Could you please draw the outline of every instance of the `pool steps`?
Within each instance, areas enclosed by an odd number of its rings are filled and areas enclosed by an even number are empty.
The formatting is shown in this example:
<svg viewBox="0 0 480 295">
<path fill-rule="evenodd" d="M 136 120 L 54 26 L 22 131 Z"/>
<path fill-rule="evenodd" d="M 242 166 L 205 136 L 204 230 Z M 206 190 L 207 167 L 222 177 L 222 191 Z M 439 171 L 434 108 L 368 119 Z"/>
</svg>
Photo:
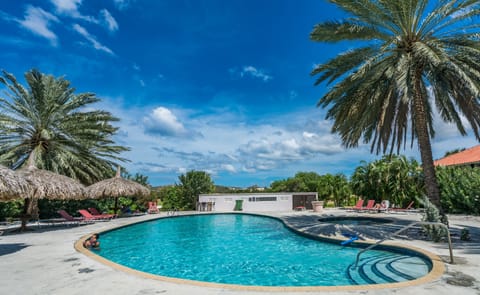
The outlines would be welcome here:
<svg viewBox="0 0 480 295">
<path fill-rule="evenodd" d="M 353 262 L 345 273 L 353 285 L 392 283 L 401 282 L 414 279 L 415 277 L 415 270 L 411 268 L 412 263 L 408 258 L 396 256 L 392 257 L 387 254 L 381 254 L 362 259 L 356 268 Z"/>
</svg>

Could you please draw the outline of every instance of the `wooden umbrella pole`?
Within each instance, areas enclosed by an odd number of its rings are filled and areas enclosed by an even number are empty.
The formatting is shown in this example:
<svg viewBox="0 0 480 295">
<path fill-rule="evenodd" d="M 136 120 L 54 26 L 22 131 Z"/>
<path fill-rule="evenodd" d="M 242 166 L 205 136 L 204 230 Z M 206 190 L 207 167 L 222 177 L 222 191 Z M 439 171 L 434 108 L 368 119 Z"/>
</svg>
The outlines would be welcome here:
<svg viewBox="0 0 480 295">
<path fill-rule="evenodd" d="M 117 214 L 118 206 L 118 197 L 115 197 L 114 210 L 114 214 Z"/>
</svg>

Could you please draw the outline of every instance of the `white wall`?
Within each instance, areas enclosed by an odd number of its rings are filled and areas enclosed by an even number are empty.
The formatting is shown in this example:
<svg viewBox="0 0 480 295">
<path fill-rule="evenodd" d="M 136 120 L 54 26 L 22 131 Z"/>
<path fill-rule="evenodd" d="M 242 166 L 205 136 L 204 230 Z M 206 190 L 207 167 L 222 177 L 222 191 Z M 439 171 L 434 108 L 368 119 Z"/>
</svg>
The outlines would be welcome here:
<svg viewBox="0 0 480 295">
<path fill-rule="evenodd" d="M 276 211 L 292 211 L 292 194 L 286 193 L 276 193 L 260 194 L 227 194 L 223 195 L 219 194 L 199 195 L 199 202 L 215 202 L 214 211 L 233 211 L 237 200 L 243 200 L 243 211 L 257 212 Z M 253 198 L 257 199 L 263 197 L 276 197 L 276 201 L 249 201 Z"/>
</svg>

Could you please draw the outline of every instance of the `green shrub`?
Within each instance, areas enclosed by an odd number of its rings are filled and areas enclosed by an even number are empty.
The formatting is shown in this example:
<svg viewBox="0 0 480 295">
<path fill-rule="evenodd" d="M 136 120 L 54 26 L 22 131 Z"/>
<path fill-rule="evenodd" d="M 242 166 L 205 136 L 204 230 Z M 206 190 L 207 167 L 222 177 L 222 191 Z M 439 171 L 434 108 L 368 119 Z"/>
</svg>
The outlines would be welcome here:
<svg viewBox="0 0 480 295">
<path fill-rule="evenodd" d="M 441 200 L 443 208 L 447 213 L 462 214 L 467 214 L 480 215 L 480 168 L 460 167 L 436 167 L 436 173 L 441 193 Z"/>
<path fill-rule="evenodd" d="M 8 219 L 15 218 L 19 218 L 21 214 L 23 209 L 23 205 L 24 201 L 22 200 L 11 200 L 13 201 L 4 202 L 0 202 L 0 221 L 4 221 Z"/>
</svg>

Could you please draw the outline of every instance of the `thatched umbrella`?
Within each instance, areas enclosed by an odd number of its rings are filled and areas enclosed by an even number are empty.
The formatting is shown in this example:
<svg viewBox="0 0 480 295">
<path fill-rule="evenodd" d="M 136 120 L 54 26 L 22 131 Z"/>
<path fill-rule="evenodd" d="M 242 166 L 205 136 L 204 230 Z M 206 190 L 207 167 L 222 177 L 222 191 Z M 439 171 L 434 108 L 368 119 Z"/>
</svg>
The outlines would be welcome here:
<svg viewBox="0 0 480 295">
<path fill-rule="evenodd" d="M 30 197 L 34 199 L 41 199 L 45 198 L 50 199 L 59 199 L 63 200 L 72 199 L 80 199 L 85 198 L 84 186 L 80 183 L 72 178 L 49 171 L 37 168 L 29 165 L 28 167 L 18 170 L 17 173 L 28 181 L 32 188 Z"/>
<path fill-rule="evenodd" d="M 91 185 L 86 188 L 86 195 L 89 197 L 98 199 L 99 198 L 115 197 L 114 213 L 116 213 L 118 206 L 118 197 L 127 197 L 142 196 L 146 196 L 150 195 L 150 190 L 144 186 L 136 182 L 122 178 L 120 172 L 120 167 L 118 167 L 115 177 L 103 180 Z"/>
<path fill-rule="evenodd" d="M 12 170 L 6 167 L 0 165 L 0 200 L 5 201 L 15 199 L 24 198 L 28 197 L 30 188 L 29 184 L 25 179 L 20 177 Z"/>
<path fill-rule="evenodd" d="M 22 225 L 21 230 L 26 229 L 26 222 L 31 210 L 29 210 L 31 203 L 35 202 L 39 199 L 47 198 L 48 199 L 59 199 L 63 200 L 72 199 L 80 199 L 85 198 L 84 186 L 80 183 L 72 178 L 49 171 L 37 168 L 34 163 L 35 152 L 32 152 L 29 157 L 26 167 L 15 171 L 28 182 L 31 188 L 29 195 L 25 202 L 24 209 L 24 218 L 22 218 Z"/>
</svg>

